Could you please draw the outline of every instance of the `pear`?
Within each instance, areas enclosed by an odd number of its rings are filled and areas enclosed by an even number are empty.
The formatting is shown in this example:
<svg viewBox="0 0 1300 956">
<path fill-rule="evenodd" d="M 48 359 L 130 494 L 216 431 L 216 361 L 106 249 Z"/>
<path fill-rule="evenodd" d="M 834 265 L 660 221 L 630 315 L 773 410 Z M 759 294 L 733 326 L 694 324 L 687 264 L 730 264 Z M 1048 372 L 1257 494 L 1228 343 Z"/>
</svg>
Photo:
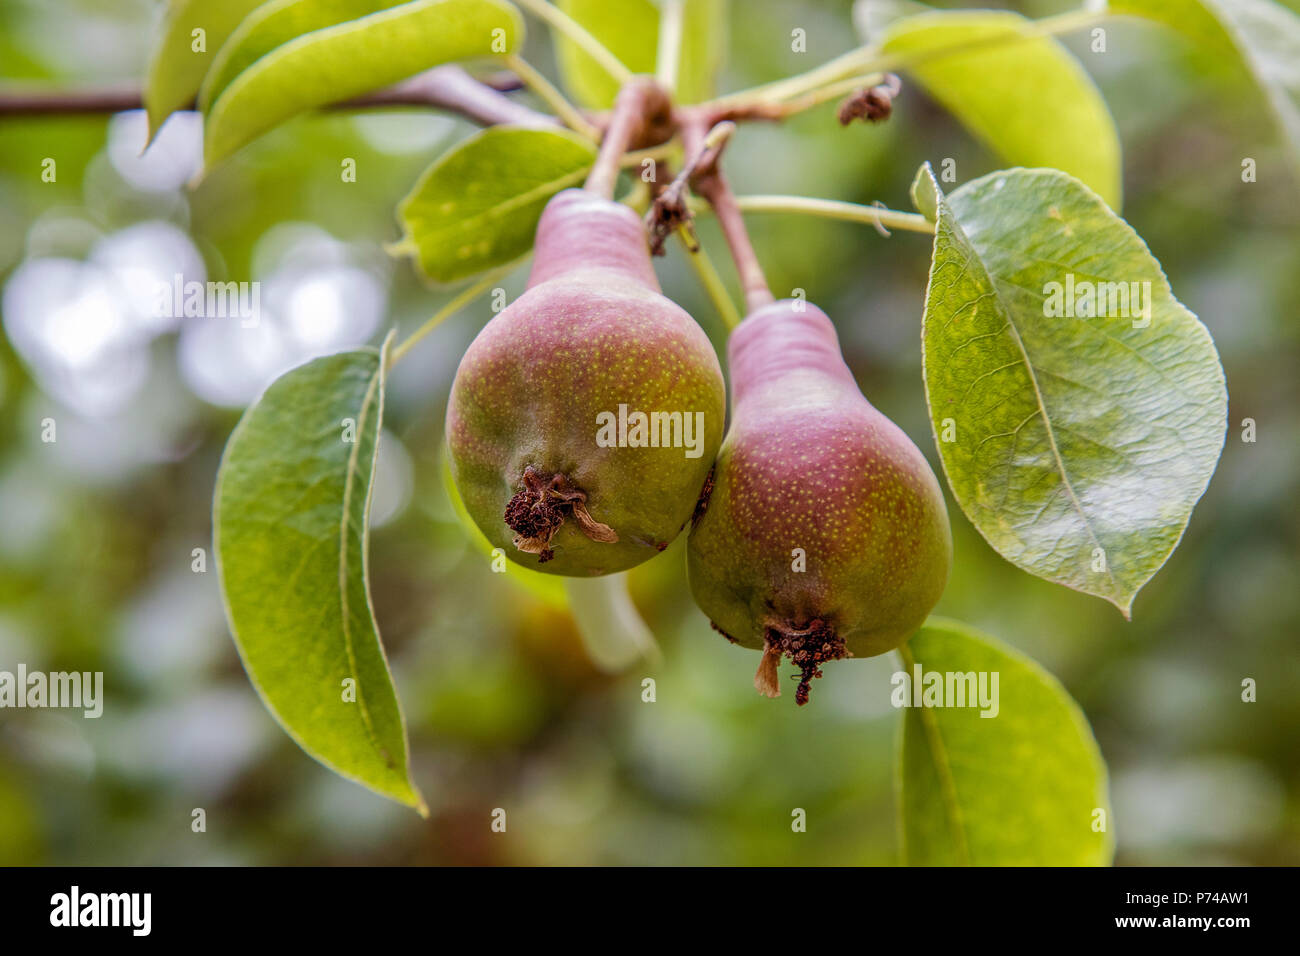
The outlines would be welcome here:
<svg viewBox="0 0 1300 956">
<path fill-rule="evenodd" d="M 576 188 L 558 193 L 547 205 L 537 227 L 534 262 L 525 292 L 485 326 L 461 359 L 449 400 L 446 429 L 452 474 L 469 514 L 491 542 L 514 560 L 541 571 L 572 576 L 602 575 L 631 568 L 666 548 L 690 519 L 722 438 L 725 420 L 725 386 L 717 356 L 705 333 L 686 312 L 660 293 L 642 221 L 629 207 Z"/>
<path fill-rule="evenodd" d="M 945 588 L 951 562 L 951 534 L 942 492 L 924 456 L 906 434 L 865 399 L 842 357 L 834 327 L 824 312 L 803 301 L 783 300 L 756 309 L 733 331 L 728 349 L 733 391 L 731 425 L 716 464 L 711 490 L 688 538 L 688 570 L 693 597 L 718 630 L 735 643 L 764 652 L 754 684 L 765 696 L 779 696 L 777 669 L 783 655 L 799 668 L 796 702 L 807 703 L 811 680 L 821 675 L 820 664 L 844 657 L 872 657 L 897 647 L 921 625 Z"/>
</svg>

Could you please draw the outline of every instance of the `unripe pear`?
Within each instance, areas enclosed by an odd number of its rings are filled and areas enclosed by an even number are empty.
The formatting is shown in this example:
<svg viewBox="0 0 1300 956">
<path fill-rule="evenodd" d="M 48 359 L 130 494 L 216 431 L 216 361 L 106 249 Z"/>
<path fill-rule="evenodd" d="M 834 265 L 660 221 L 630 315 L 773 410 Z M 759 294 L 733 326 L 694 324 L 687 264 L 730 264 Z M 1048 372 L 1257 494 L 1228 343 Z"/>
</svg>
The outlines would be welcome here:
<svg viewBox="0 0 1300 956">
<path fill-rule="evenodd" d="M 692 595 L 717 629 L 734 642 L 764 652 L 754 684 L 766 696 L 779 696 L 777 666 L 785 655 L 800 669 L 796 702 L 803 704 L 823 662 L 849 656 L 868 658 L 895 648 L 920 626 L 944 590 L 951 563 L 951 534 L 941 490 L 925 458 L 903 431 L 866 401 L 842 357 L 833 325 L 824 313 L 809 303 L 783 300 L 756 309 L 732 334 L 728 350 L 733 389 L 731 425 L 716 464 L 711 493 L 691 532 L 687 551 Z"/>
<path fill-rule="evenodd" d="M 600 575 L 628 569 L 666 548 L 690 518 L 721 441 L 725 416 L 725 387 L 717 357 L 705 333 L 685 311 L 661 294 L 652 266 L 643 223 L 629 207 L 581 190 L 566 190 L 550 200 L 540 219 L 527 291 L 486 325 L 462 358 L 450 396 L 446 426 L 452 473 L 468 512 L 489 540 L 513 559 L 541 571 L 576 576 Z"/>
</svg>

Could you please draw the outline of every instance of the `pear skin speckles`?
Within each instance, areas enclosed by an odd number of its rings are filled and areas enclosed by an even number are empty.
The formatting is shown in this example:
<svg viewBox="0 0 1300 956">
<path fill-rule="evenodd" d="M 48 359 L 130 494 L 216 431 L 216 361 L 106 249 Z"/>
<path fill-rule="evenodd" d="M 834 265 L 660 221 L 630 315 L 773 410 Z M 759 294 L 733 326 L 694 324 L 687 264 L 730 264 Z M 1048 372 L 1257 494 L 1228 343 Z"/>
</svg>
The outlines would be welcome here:
<svg viewBox="0 0 1300 956">
<path fill-rule="evenodd" d="M 716 463 L 709 502 L 690 533 L 688 564 L 692 593 L 715 627 L 742 645 L 792 657 L 806 652 L 805 637 L 816 627 L 816 660 L 808 656 L 799 696 L 804 698 L 817 664 L 843 656 L 869 657 L 897 647 L 922 623 L 944 589 L 951 561 L 951 535 L 942 493 L 926 459 L 907 436 L 865 400 L 843 363 L 830 321 L 812 305 L 798 313 L 790 301 L 774 303 L 744 321 L 732 338 L 733 413 L 731 427 Z"/>
<path fill-rule="evenodd" d="M 725 420 L 725 388 L 717 358 L 706 336 L 690 316 L 663 296 L 614 272 L 594 270 L 559 276 L 528 290 L 484 328 L 463 357 L 449 401 L 446 429 L 453 474 L 469 513 L 491 542 L 515 560 L 545 572 L 583 576 L 624 570 L 658 554 L 689 521 L 722 437 Z M 525 535 L 531 552 L 516 547 L 516 536 L 504 519 L 508 504 L 524 490 L 523 476 L 529 467 L 549 479 L 558 474 L 582 493 L 591 524 L 611 528 L 615 541 L 592 539 L 572 520 L 560 525 L 542 548 Z M 599 447 L 596 442 L 598 413 L 616 413 L 621 405 L 645 412 L 703 413 L 703 432 L 697 457 L 687 457 L 684 447 Z"/>
</svg>

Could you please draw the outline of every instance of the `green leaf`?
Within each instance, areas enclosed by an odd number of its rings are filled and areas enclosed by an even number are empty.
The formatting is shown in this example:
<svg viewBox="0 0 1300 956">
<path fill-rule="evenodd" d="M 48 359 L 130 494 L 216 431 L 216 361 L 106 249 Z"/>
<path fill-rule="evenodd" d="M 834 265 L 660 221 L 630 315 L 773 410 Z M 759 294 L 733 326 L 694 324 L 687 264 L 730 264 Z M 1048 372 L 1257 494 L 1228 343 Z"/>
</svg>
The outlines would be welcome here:
<svg viewBox="0 0 1300 956">
<path fill-rule="evenodd" d="M 1122 188 L 1121 150 L 1116 126 L 1097 87 L 1069 50 L 1053 37 L 1035 34 L 1032 22 L 1012 12 L 954 11 L 923 14 L 895 20 L 879 39 L 881 53 L 904 57 L 902 68 L 1008 165 L 1040 166 L 1060 169 L 1084 181 L 1116 210 L 1120 207 Z M 965 52 L 932 54 L 941 47 L 968 47 Z"/>
<path fill-rule="evenodd" d="M 523 41 L 524 26 L 518 10 L 503 0 L 416 0 L 396 7 L 297 37 L 257 60 L 228 85 L 210 108 L 205 133 L 205 160 L 209 166 L 226 157 L 257 136 L 294 115 L 322 105 L 347 100 L 446 62 L 513 53 Z"/>
<path fill-rule="evenodd" d="M 936 441 L 953 495 L 977 529 L 1001 555 L 1031 573 L 1111 601 L 1128 617 L 1134 596 L 1171 555 L 1215 469 L 1226 431 L 1227 398 L 1222 368 L 1208 330 L 1173 296 L 1161 268 L 1138 235 L 1080 182 L 1056 170 L 1005 170 L 966 184 L 945 199 L 927 164 L 913 185 L 919 208 L 937 209 L 937 228 L 923 320 L 924 379 Z"/>
<path fill-rule="evenodd" d="M 547 201 L 562 189 L 581 185 L 596 156 L 596 148 L 587 140 L 568 131 L 496 126 L 472 136 L 442 156 L 425 173 L 397 209 L 405 235 L 390 251 L 413 254 L 423 274 L 441 283 L 454 281 L 518 259 L 532 248 L 538 220 Z"/>
<path fill-rule="evenodd" d="M 199 92 L 199 107 L 206 113 L 223 90 L 241 73 L 263 56 L 299 36 L 353 20 L 397 6 L 407 0 L 270 0 L 245 19 L 231 35 L 216 56 Z"/>
<path fill-rule="evenodd" d="M 424 813 L 424 803 L 409 777 L 407 734 L 371 606 L 368 579 L 369 509 L 384 403 L 387 341 L 382 351 L 364 349 L 318 358 L 283 375 L 246 412 L 229 440 L 217 478 L 213 513 L 215 554 L 230 627 L 249 678 L 286 732 L 310 755 L 343 776 Z"/>
<path fill-rule="evenodd" d="M 1208 51 L 1228 60 L 1241 62 L 1264 94 L 1282 130 L 1297 171 L 1300 176 L 1300 15 L 1270 0 L 1110 0 L 1109 9 L 1112 13 L 1133 15 L 1161 22 L 1181 32 Z"/>
<path fill-rule="evenodd" d="M 556 5 L 584 27 L 634 73 L 653 74 L 656 69 L 659 35 L 660 7 L 651 0 L 558 0 Z M 714 95 L 717 77 L 726 55 L 727 0 L 685 0 L 676 102 L 685 103 L 699 102 Z M 557 59 L 564 85 L 581 105 L 594 110 L 610 108 L 619 86 L 598 63 L 558 31 L 554 35 Z"/>
<path fill-rule="evenodd" d="M 1041 866 L 1110 865 L 1114 849 L 1106 767 L 1084 714 L 1058 681 L 1038 664 L 1012 648 L 958 622 L 933 618 L 899 650 L 909 679 L 894 685 L 895 706 L 904 706 L 899 800 L 904 861 L 909 865 Z M 928 673 L 951 674 L 984 678 L 985 700 L 997 700 L 995 707 L 965 706 L 914 706 L 916 667 L 923 675 L 919 688 L 924 695 Z M 968 678 L 953 680 L 954 690 L 966 694 Z"/>
<path fill-rule="evenodd" d="M 186 108 L 194 98 L 215 55 L 242 20 L 265 0 L 171 0 L 163 25 L 162 37 L 154 51 L 146 76 L 143 97 L 148 119 L 150 142 L 163 124 L 172 113 Z M 201 52 L 193 48 L 200 43 L 195 30 L 201 30 Z"/>
</svg>

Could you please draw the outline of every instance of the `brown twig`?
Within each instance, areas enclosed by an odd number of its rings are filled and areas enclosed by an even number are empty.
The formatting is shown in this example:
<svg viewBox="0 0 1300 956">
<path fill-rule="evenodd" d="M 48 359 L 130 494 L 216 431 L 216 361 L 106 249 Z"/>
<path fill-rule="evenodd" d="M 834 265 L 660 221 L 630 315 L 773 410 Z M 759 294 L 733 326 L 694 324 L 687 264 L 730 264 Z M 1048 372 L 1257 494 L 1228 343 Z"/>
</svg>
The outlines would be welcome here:
<svg viewBox="0 0 1300 956">
<path fill-rule="evenodd" d="M 500 90 L 518 88 L 514 75 L 496 74 L 477 80 L 459 66 L 447 65 L 435 68 L 392 87 L 333 105 L 329 108 L 346 110 L 398 106 L 417 106 L 432 107 L 456 113 L 480 125 L 515 124 L 534 126 L 553 126 L 558 122 L 555 118 L 531 109 L 506 97 Z M 50 89 L 0 86 L 0 116 L 31 116 L 112 113 L 143 108 L 142 92 L 135 86 L 110 86 L 94 89 Z"/>
<path fill-rule="evenodd" d="M 14 87 L 0 87 L 0 116 L 89 114 L 110 113 L 141 109 L 143 105 L 141 92 L 136 85 L 108 86 L 102 88 L 69 90 Z"/>
<path fill-rule="evenodd" d="M 878 74 L 880 83 L 866 83 L 864 77 L 852 78 L 845 82 L 831 84 L 787 100 L 777 101 L 766 100 L 736 101 L 728 97 L 680 108 L 682 122 L 696 122 L 706 129 L 718 123 L 729 120 L 734 122 L 759 121 L 780 122 L 848 92 L 841 102 L 838 115 L 841 123 L 846 125 L 854 119 L 862 118 L 874 122 L 889 118 L 893 101 L 901 91 L 901 82 L 897 74 Z"/>
<path fill-rule="evenodd" d="M 480 125 L 510 124 L 547 127 L 558 125 L 558 119 L 516 102 L 487 84 L 473 77 L 459 66 L 447 65 L 434 68 L 395 86 L 337 105 L 341 109 L 383 106 L 430 106 L 456 113 Z"/>
</svg>

